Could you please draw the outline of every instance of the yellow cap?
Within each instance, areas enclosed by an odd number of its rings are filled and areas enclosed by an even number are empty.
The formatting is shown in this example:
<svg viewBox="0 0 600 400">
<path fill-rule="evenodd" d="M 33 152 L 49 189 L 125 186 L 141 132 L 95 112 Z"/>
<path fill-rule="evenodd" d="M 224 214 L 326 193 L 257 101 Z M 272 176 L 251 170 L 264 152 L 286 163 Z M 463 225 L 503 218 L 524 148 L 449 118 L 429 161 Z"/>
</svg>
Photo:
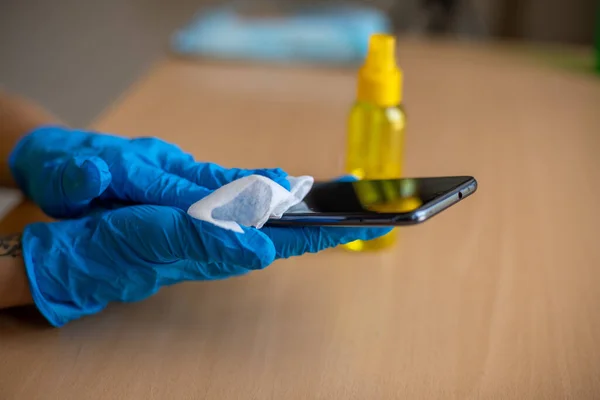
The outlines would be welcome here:
<svg viewBox="0 0 600 400">
<path fill-rule="evenodd" d="M 395 39 L 392 35 L 378 34 L 374 34 L 370 38 L 367 56 L 364 64 L 359 71 L 357 97 L 359 101 L 368 101 L 382 107 L 388 107 L 400 104 L 402 97 L 402 73 L 396 64 L 395 55 Z"/>
</svg>

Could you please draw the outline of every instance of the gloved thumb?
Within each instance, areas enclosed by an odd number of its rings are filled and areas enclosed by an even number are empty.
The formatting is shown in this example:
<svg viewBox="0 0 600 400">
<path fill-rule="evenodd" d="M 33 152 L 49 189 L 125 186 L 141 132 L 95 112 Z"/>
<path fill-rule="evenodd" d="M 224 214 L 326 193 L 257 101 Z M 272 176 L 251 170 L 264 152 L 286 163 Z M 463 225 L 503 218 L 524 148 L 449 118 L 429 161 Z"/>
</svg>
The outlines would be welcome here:
<svg viewBox="0 0 600 400">
<path fill-rule="evenodd" d="M 182 210 L 174 207 L 143 205 L 122 208 L 104 215 L 108 222 L 106 231 L 115 231 L 113 237 L 129 237 L 121 250 L 131 251 L 127 259 L 141 258 L 157 264 L 153 268 L 158 274 L 163 285 L 186 280 L 208 280 L 224 278 L 267 267 L 274 261 L 276 253 L 273 243 L 269 237 L 257 229 L 244 227 L 242 233 L 224 229 L 205 221 L 197 220 L 188 215 Z"/>
<path fill-rule="evenodd" d="M 85 210 L 89 205 L 91 201 L 101 195 L 106 189 L 112 180 L 112 176 L 105 161 L 98 157 L 94 156 L 75 156 L 65 161 L 60 179 L 60 185 L 64 197 L 63 201 L 67 209 L 69 214 L 78 214 Z"/>
<path fill-rule="evenodd" d="M 263 233 L 259 230 L 254 228 L 242 227 L 244 233 L 239 233 L 224 229 L 204 221 L 196 220 L 186 215 L 188 229 L 184 230 L 188 233 L 187 240 L 179 242 L 184 244 L 181 254 L 185 254 L 190 259 L 198 261 L 209 261 L 222 268 L 226 269 L 230 266 L 236 265 L 251 270 L 261 269 L 271 264 L 275 258 L 275 248 L 272 241 Z"/>
</svg>

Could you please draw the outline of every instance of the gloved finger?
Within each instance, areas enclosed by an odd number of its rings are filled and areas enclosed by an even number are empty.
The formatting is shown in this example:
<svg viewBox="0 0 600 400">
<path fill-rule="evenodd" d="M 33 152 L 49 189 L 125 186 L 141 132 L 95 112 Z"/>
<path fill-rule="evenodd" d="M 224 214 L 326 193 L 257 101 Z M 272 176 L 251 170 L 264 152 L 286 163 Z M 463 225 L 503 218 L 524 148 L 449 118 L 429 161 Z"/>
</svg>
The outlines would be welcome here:
<svg viewBox="0 0 600 400">
<path fill-rule="evenodd" d="M 193 219 L 185 211 L 171 207 L 151 206 L 146 205 L 119 209 L 108 216 L 114 224 L 120 224 L 117 231 L 139 231 L 143 238 L 137 241 L 144 248 L 136 250 L 146 258 L 164 264 L 166 269 L 170 268 L 173 261 L 188 260 L 194 262 L 195 268 L 205 268 L 201 265 L 213 264 L 213 268 L 232 266 L 242 267 L 248 269 L 261 269 L 272 263 L 275 257 L 275 249 L 272 242 L 265 234 L 254 228 L 243 228 L 244 232 L 240 233 L 220 228 L 205 221 Z M 205 273 L 208 271 L 198 271 L 198 273 Z M 208 272 L 214 276 L 218 274 Z M 129 225 L 123 228 L 122 224 Z"/>
<path fill-rule="evenodd" d="M 125 181 L 120 182 L 125 198 L 120 200 L 130 201 L 135 203 L 167 206 L 176 207 L 186 211 L 194 203 L 210 194 L 212 191 L 179 176 L 167 173 L 160 169 L 155 167 L 143 165 L 138 168 L 132 169 L 127 171 L 130 176 L 126 177 Z"/>
<path fill-rule="evenodd" d="M 74 216 L 82 214 L 88 210 L 91 202 L 105 191 L 112 179 L 108 166 L 101 158 L 94 156 L 73 156 L 53 163 L 47 166 L 44 171 L 43 181 L 48 187 L 45 191 L 47 198 L 45 212 L 54 217 Z"/>
<path fill-rule="evenodd" d="M 280 168 L 270 169 L 249 169 L 225 168 L 213 163 L 203 163 L 191 162 L 185 158 L 181 158 L 167 166 L 166 170 L 171 173 L 177 175 L 206 188 L 213 190 L 220 188 L 220 187 L 233 181 L 254 174 L 264 176 L 276 182 L 288 190 L 290 189 L 290 185 L 287 179 L 288 174 Z"/>
<path fill-rule="evenodd" d="M 371 240 L 389 233 L 393 229 L 390 227 L 376 227 L 370 228 L 364 227 L 263 227 L 261 230 L 271 239 L 275 247 L 277 258 L 286 258 L 303 254 L 308 252 L 313 253 L 339 245 L 348 243 L 357 240 Z"/>
<path fill-rule="evenodd" d="M 198 249 L 201 242 L 212 265 L 211 275 L 215 276 L 231 274 L 233 269 L 237 270 L 241 267 L 250 270 L 263 269 L 272 263 L 275 259 L 276 252 L 273 244 L 269 237 L 257 229 L 243 227 L 244 232 L 240 233 L 223 229 L 204 221 L 200 221 L 187 216 L 195 228 L 197 235 L 192 241 L 192 246 L 196 243 Z"/>
<path fill-rule="evenodd" d="M 149 159 L 158 161 L 158 166 L 166 170 L 169 165 L 178 162 L 193 163 L 194 159 L 192 155 L 186 153 L 177 145 L 155 137 L 138 137 L 129 140 L 129 144 L 137 151 L 141 154 L 147 155 Z M 156 166 L 153 161 L 151 164 Z"/>
<path fill-rule="evenodd" d="M 103 159 L 95 156 L 75 156 L 67 162 L 62 175 L 62 189 L 69 202 L 79 206 L 86 205 L 92 200 L 102 194 L 111 182 L 112 176 L 106 163 Z"/>
<path fill-rule="evenodd" d="M 276 252 L 273 243 L 270 238 L 258 229 L 246 227 L 242 227 L 244 233 L 238 233 L 233 231 L 220 228 L 208 222 L 194 219 L 186 214 L 187 219 L 194 228 L 195 234 L 187 247 L 194 246 L 197 250 L 201 243 L 204 247 L 203 252 L 207 254 L 210 261 L 220 264 L 241 266 L 245 268 L 254 270 L 264 268 L 272 263 L 275 259 Z M 195 250 L 190 249 L 191 253 Z"/>
</svg>

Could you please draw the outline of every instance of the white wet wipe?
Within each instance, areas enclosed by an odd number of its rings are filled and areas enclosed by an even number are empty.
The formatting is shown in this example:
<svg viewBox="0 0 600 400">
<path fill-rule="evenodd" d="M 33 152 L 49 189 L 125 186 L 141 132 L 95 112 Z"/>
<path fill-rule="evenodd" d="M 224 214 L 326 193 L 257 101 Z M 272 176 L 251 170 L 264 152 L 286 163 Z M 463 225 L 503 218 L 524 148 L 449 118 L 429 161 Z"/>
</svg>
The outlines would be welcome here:
<svg viewBox="0 0 600 400">
<path fill-rule="evenodd" d="M 313 177 L 308 176 L 292 177 L 287 178 L 290 183 L 289 191 L 271 179 L 258 175 L 250 175 L 223 186 L 204 198 L 193 204 L 187 211 L 193 218 L 209 222 L 219 227 L 241 233 L 243 232 L 241 225 L 260 228 L 271 218 L 280 218 L 284 212 L 301 203 L 312 187 L 314 181 Z"/>
</svg>

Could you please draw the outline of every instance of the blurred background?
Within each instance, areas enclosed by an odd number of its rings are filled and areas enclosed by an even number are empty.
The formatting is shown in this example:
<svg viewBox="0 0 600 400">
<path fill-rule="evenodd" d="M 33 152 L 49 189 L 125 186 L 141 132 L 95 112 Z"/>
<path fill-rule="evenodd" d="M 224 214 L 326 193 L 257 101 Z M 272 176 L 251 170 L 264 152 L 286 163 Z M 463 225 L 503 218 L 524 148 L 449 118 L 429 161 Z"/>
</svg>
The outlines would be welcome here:
<svg viewBox="0 0 600 400">
<path fill-rule="evenodd" d="M 168 54 L 174 33 L 186 26 L 203 10 L 213 9 L 224 2 L 193 0 L 113 0 L 93 1 L 71 0 L 0 0 L 0 86 L 37 100 L 73 125 L 85 126 L 153 64 Z M 598 29 L 598 9 L 600 2 L 596 0 L 375 0 L 351 3 L 383 13 L 390 25 L 390 29 L 401 35 L 447 37 L 463 40 L 509 40 L 535 44 L 541 48 L 569 48 L 580 48 L 593 59 L 594 34 Z M 313 7 L 326 6 L 329 10 L 344 6 L 344 2 L 309 2 Z M 289 2 L 285 4 L 307 6 L 307 1 Z M 252 8 L 252 2 L 245 2 L 246 7 Z"/>
</svg>

